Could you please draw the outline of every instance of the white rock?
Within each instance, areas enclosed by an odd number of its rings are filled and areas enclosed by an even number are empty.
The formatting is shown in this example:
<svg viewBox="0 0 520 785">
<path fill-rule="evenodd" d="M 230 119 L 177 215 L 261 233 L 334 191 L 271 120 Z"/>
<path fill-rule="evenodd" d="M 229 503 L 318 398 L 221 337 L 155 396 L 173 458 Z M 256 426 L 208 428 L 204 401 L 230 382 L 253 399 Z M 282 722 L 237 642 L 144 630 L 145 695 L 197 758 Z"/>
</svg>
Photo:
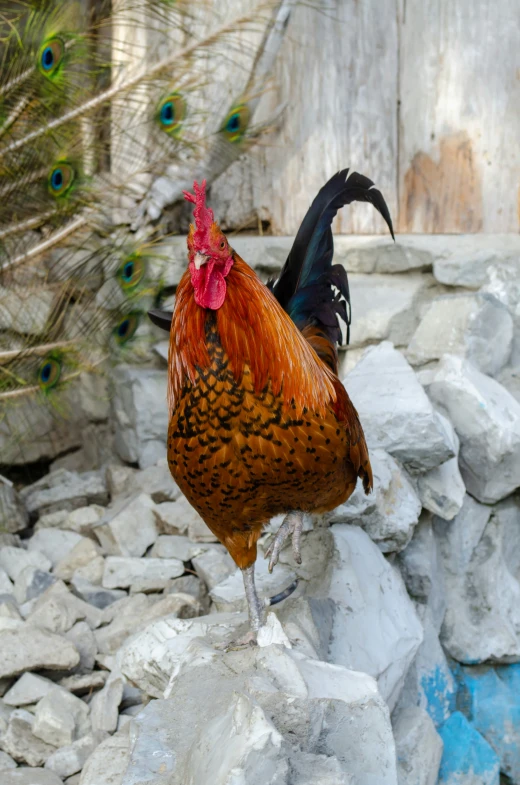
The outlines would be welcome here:
<svg viewBox="0 0 520 785">
<path fill-rule="evenodd" d="M 138 557 L 142 556 L 146 551 L 156 540 L 158 533 L 153 512 L 155 504 L 149 494 L 141 493 L 136 497 L 124 502 L 113 511 L 109 511 L 105 517 L 93 530 L 102 547 L 105 554 Z"/>
<path fill-rule="evenodd" d="M 0 568 L 0 595 L 7 595 L 5 594 L 14 595 L 14 587 L 6 571 L 2 568 Z"/>
<path fill-rule="evenodd" d="M 100 610 L 85 602 L 71 593 L 63 582 L 58 580 L 45 591 L 35 602 L 27 616 L 27 621 L 36 626 L 60 633 L 68 631 L 77 621 L 86 620 L 91 628 L 96 628 L 101 623 L 101 614 Z"/>
<path fill-rule="evenodd" d="M 11 756 L 4 752 L 0 751 L 0 771 L 4 772 L 9 769 L 17 769 L 17 764 Z"/>
<path fill-rule="evenodd" d="M 438 633 L 434 626 L 430 612 L 426 605 L 417 604 L 416 608 L 423 625 L 424 639 L 406 676 L 404 687 L 394 713 L 398 713 L 402 710 L 411 707 L 419 707 L 427 713 L 437 727 L 441 726 L 455 710 L 457 687 L 438 637 Z"/>
<path fill-rule="evenodd" d="M 71 581 L 71 584 L 75 593 L 89 604 L 101 610 L 120 599 L 125 598 L 127 595 L 124 590 L 105 589 L 99 585 L 92 584 L 90 580 L 82 576 L 76 571 Z M 100 581 L 104 572 L 105 560 L 102 558 Z"/>
<path fill-rule="evenodd" d="M 108 504 L 108 493 L 105 479 L 100 472 L 92 472 L 78 473 L 60 469 L 45 476 L 40 480 L 22 490 L 20 494 L 30 514 L 36 513 L 40 515 L 61 510 L 72 510 L 92 504 Z"/>
<path fill-rule="evenodd" d="M 206 545 L 191 542 L 188 537 L 177 535 L 162 535 L 157 538 L 153 547 L 150 552 L 150 557 L 161 558 L 175 558 L 185 562 L 189 561 L 203 553 L 208 549 Z"/>
<path fill-rule="evenodd" d="M 138 470 L 125 466 L 114 465 L 107 468 L 107 481 L 112 499 L 120 496 L 127 498 L 136 493 L 143 492 L 149 494 L 155 503 L 172 502 L 182 494 L 180 490 L 173 479 L 170 472 L 166 457 L 162 457 L 157 463 L 142 470 Z"/>
<path fill-rule="evenodd" d="M 68 745 L 90 732 L 91 726 L 89 715 L 89 707 L 80 699 L 61 687 L 57 686 L 37 703 L 33 728 L 33 734 L 43 741 L 56 747 Z"/>
<path fill-rule="evenodd" d="M 422 472 L 432 469 L 455 455 L 444 427 L 412 369 L 401 353 L 394 349 L 392 344 L 386 341 L 368 349 L 352 371 L 345 377 L 344 384 L 359 414 L 369 448 L 382 448 L 399 460 L 412 472 Z"/>
<path fill-rule="evenodd" d="M 185 620 L 168 617 L 153 622 L 131 637 L 124 645 L 118 654 L 118 661 L 122 673 L 145 692 L 153 697 L 161 698 L 171 679 L 178 672 L 188 648 L 193 639 L 208 636 L 208 641 L 221 641 L 231 638 L 234 632 L 246 619 L 245 614 L 217 613 L 195 619 Z M 213 650 L 207 653 L 210 657 L 216 655 Z"/>
<path fill-rule="evenodd" d="M 489 278 L 489 271 L 498 264 L 508 266 L 510 271 L 509 276 L 513 277 L 518 268 L 518 237 L 514 235 L 499 235 L 479 236 L 479 242 L 475 248 L 475 235 L 472 236 L 459 236 L 454 243 L 450 238 L 451 247 L 436 256 L 433 266 L 434 277 L 442 283 L 454 286 L 460 286 L 477 289 L 484 285 Z"/>
<path fill-rule="evenodd" d="M 89 625 L 85 621 L 80 621 L 65 633 L 65 637 L 73 643 L 80 655 L 80 660 L 78 668 L 83 671 L 91 670 L 94 668 L 95 660 L 98 651 L 95 637 Z"/>
<path fill-rule="evenodd" d="M 24 763 L 36 767 L 41 766 L 54 751 L 55 747 L 42 741 L 33 734 L 35 719 L 32 714 L 24 709 L 16 709 L 11 713 L 7 729 L 2 735 L 1 740 L 2 749 L 18 762 Z"/>
<path fill-rule="evenodd" d="M 513 320 L 506 307 L 496 298 L 489 294 L 471 293 L 442 296 L 433 301 L 423 317 L 408 346 L 407 359 L 414 365 L 422 365 L 440 358 L 447 353 L 467 358 L 480 372 L 494 376 L 506 365 L 511 354 L 513 338 Z"/>
<path fill-rule="evenodd" d="M 452 520 L 461 509 L 465 495 L 466 489 L 459 469 L 458 458 L 454 457 L 437 467 L 417 477 L 417 491 L 423 507 L 442 518 L 446 520 Z"/>
<path fill-rule="evenodd" d="M 41 570 L 31 565 L 24 568 L 18 575 L 15 582 L 14 592 L 17 602 L 21 605 L 38 597 L 48 589 L 52 584 L 56 582 L 56 577 L 49 572 Z"/>
<path fill-rule="evenodd" d="M 79 662 L 79 654 L 73 644 L 62 637 L 26 623 L 18 629 L 0 631 L 0 650 L 2 654 L 0 661 L 0 678 L 15 676 L 28 670 L 50 669 L 67 670 L 76 666 Z"/>
<path fill-rule="evenodd" d="M 318 755 L 309 753 L 300 753 L 290 758 L 290 764 L 298 785 L 330 785 L 355 785 L 353 778 L 342 769 L 341 764 L 335 756 Z"/>
<path fill-rule="evenodd" d="M 4 595 L 0 599 L 0 619 L 8 618 L 9 619 L 21 620 L 22 618 L 19 612 L 15 599 L 12 595 Z"/>
<path fill-rule="evenodd" d="M 93 696 L 90 706 L 92 727 L 93 731 L 104 731 L 112 734 L 117 728 L 119 712 L 119 707 L 122 701 L 124 685 L 124 679 L 120 674 L 112 673 L 109 677 L 104 687 Z"/>
<path fill-rule="evenodd" d="M 191 750 L 186 767 L 186 785 L 225 785 L 233 780 L 251 785 L 281 785 L 286 782 L 287 763 L 282 756 L 282 737 L 260 707 L 246 695 L 236 694 L 232 698 L 227 712 L 209 722 L 198 740 Z"/>
<path fill-rule="evenodd" d="M 273 645 L 274 644 L 281 645 L 287 648 L 292 648 L 291 642 L 284 631 L 282 626 L 276 615 L 270 611 L 267 615 L 265 622 L 259 629 L 257 637 L 257 645 L 261 648 Z"/>
<path fill-rule="evenodd" d="M 94 672 L 83 674 L 75 674 L 61 678 L 58 684 L 71 692 L 79 695 L 92 693 L 96 690 L 103 687 L 109 675 L 107 671 L 94 671 Z"/>
<path fill-rule="evenodd" d="M 107 654 L 116 652 L 125 639 L 136 630 L 136 626 L 148 615 L 150 604 L 148 597 L 143 594 L 137 594 L 133 596 L 122 598 L 107 607 L 104 612 L 104 620 L 106 625 L 95 631 L 96 640 L 100 652 Z"/>
<path fill-rule="evenodd" d="M 518 661 L 520 654 L 520 553 L 518 536 L 520 519 L 520 501 L 513 497 L 492 509 L 482 508 L 475 502 L 465 504 L 457 517 L 450 524 L 437 519 L 434 531 L 441 547 L 445 576 L 447 609 L 441 633 L 441 640 L 445 649 L 457 661 L 467 664 L 489 661 L 509 663 Z M 455 543 L 463 545 L 459 552 L 452 551 Z"/>
<path fill-rule="evenodd" d="M 62 747 L 49 756 L 45 764 L 45 769 L 52 771 L 63 778 L 69 777 L 75 773 L 80 772 L 89 757 L 99 745 L 102 742 L 107 738 L 107 734 L 101 731 L 94 731 L 69 745 Z"/>
<path fill-rule="evenodd" d="M 443 742 L 438 734 L 432 721 L 425 711 L 417 707 L 406 709 L 399 713 L 394 728 L 398 765 L 398 785 L 437 785 L 439 769 L 443 748 Z"/>
<path fill-rule="evenodd" d="M 428 606 L 437 633 L 439 632 L 445 615 L 446 603 L 443 565 L 438 542 L 433 533 L 431 512 L 423 512 L 419 522 L 415 529 L 413 537 L 407 548 L 398 555 L 396 563 L 399 568 L 409 594 L 419 602 Z"/>
<path fill-rule="evenodd" d="M 395 705 L 404 682 L 404 678 L 422 640 L 422 627 L 399 574 L 385 559 L 378 548 L 360 528 L 338 523 L 331 528 L 335 549 L 330 575 L 325 577 L 324 588 L 335 604 L 329 658 L 331 662 L 356 670 L 362 670 L 377 679 L 381 694 L 391 708 Z"/>
<path fill-rule="evenodd" d="M 387 339 L 398 345 L 407 345 L 418 321 L 417 308 L 419 299 L 431 282 L 431 277 L 416 273 L 406 275 L 349 274 L 349 283 L 352 299 L 356 304 L 356 318 L 352 324 L 350 345 L 354 347 Z"/>
<path fill-rule="evenodd" d="M 236 569 L 233 573 L 210 591 L 210 595 L 218 611 L 225 612 L 247 610 L 247 602 L 245 596 L 243 577 L 241 569 Z M 268 562 L 260 557 L 255 564 L 255 582 L 257 590 L 261 598 L 271 597 L 279 593 L 289 586 L 295 579 L 295 572 L 285 564 L 279 563 L 271 574 L 268 570 Z"/>
<path fill-rule="evenodd" d="M 236 565 L 223 547 L 213 547 L 193 558 L 193 566 L 198 576 L 206 585 L 209 590 L 213 589 L 216 586 L 236 572 Z"/>
<path fill-rule="evenodd" d="M 11 580 L 15 581 L 23 569 L 30 566 L 43 571 L 47 571 L 51 569 L 52 563 L 43 553 L 37 552 L 34 548 L 30 550 L 25 550 L 22 548 L 8 546 L 0 548 L 0 565 L 8 575 Z"/>
<path fill-rule="evenodd" d="M 326 517 L 333 523 L 354 523 L 361 526 L 384 553 L 402 550 L 410 540 L 421 511 L 421 504 L 410 481 L 405 473 L 388 453 L 380 449 L 370 450 L 370 457 L 374 478 L 374 487 L 372 493 L 367 496 L 359 479 L 354 492 L 347 502 Z"/>
<path fill-rule="evenodd" d="M 142 469 L 155 464 L 158 459 L 164 456 L 168 424 L 168 409 L 166 401 L 167 372 L 161 370 L 133 368 L 120 365 L 116 368 L 114 374 L 115 394 L 112 400 L 114 418 L 116 427 L 115 442 L 118 454 L 126 463 L 138 463 Z"/>
<path fill-rule="evenodd" d="M 57 527 L 77 532 L 85 536 L 89 534 L 96 523 L 103 517 L 106 512 L 106 508 L 99 505 L 94 504 L 86 507 L 78 508 L 70 512 L 65 512 L 65 517 L 62 525 Z M 40 521 L 44 520 L 41 517 Z"/>
<path fill-rule="evenodd" d="M 168 581 L 183 574 L 184 570 L 183 562 L 177 559 L 163 559 L 151 558 L 141 559 L 134 557 L 125 557 L 109 556 L 105 561 L 105 567 L 103 579 L 103 588 L 125 588 L 131 586 L 135 587 L 133 591 L 139 591 L 136 586 L 138 582 L 146 585 L 148 591 L 164 589 Z"/>
<path fill-rule="evenodd" d="M 49 691 L 55 687 L 55 683 L 49 679 L 34 674 L 25 672 L 5 694 L 3 699 L 6 704 L 17 707 L 34 704 L 50 692 Z"/>
<path fill-rule="evenodd" d="M 54 566 L 67 557 L 72 550 L 82 539 L 81 535 L 74 532 L 51 528 L 52 529 L 45 529 L 41 528 L 28 540 L 28 552 L 35 551 L 44 553 L 54 567 Z"/>
<path fill-rule="evenodd" d="M 462 476 L 468 491 L 480 501 L 487 503 L 493 503 L 507 496 L 520 485 L 520 405 L 499 383 L 475 369 L 466 361 L 451 355 L 445 355 L 439 364 L 429 388 L 429 396 L 447 412 L 460 439 L 460 451 L 459 462 Z"/>
<path fill-rule="evenodd" d="M 2 781 L 2 785 L 62 785 L 62 780 L 54 773 L 41 768 L 20 768 L 14 771 L 3 772 L 4 779 Z"/>
<path fill-rule="evenodd" d="M 80 785 L 116 785 L 122 785 L 129 758 L 129 735 L 123 731 L 103 741 L 88 758 L 81 775 Z"/>
<path fill-rule="evenodd" d="M 504 369 L 497 377 L 497 381 L 520 403 L 520 365 L 515 365 L 515 367 L 509 367 Z"/>
<path fill-rule="evenodd" d="M 13 533 L 21 531 L 26 528 L 29 522 L 29 516 L 12 483 L 3 477 L 0 477 L 0 531 Z"/>
<path fill-rule="evenodd" d="M 92 561 L 101 559 L 101 565 L 103 561 L 99 554 L 99 549 L 93 541 L 87 538 L 81 538 L 68 554 L 55 565 L 54 572 L 55 575 L 65 581 L 70 581 L 76 571 L 88 566 Z"/>
<path fill-rule="evenodd" d="M 180 495 L 175 502 L 159 504 L 155 509 L 155 513 L 159 530 L 163 533 L 168 534 L 184 534 L 188 533 L 189 539 L 194 542 L 216 542 L 217 539 L 208 528 L 201 517 L 184 496 Z"/>
</svg>

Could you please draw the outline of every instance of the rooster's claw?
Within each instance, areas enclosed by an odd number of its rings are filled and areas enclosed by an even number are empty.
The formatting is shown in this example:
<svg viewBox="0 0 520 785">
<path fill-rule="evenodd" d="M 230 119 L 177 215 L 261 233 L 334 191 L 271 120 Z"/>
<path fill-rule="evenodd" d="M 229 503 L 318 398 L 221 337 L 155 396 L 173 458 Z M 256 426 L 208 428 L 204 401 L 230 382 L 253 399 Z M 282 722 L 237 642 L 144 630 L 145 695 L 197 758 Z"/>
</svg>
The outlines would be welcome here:
<svg viewBox="0 0 520 785">
<path fill-rule="evenodd" d="M 270 544 L 265 553 L 265 559 L 270 558 L 268 567 L 270 574 L 278 561 L 280 552 L 287 538 L 292 534 L 292 548 L 294 558 L 297 564 L 301 564 L 301 535 L 303 528 L 303 514 L 299 511 L 293 511 L 287 514 L 277 533 Z"/>
</svg>

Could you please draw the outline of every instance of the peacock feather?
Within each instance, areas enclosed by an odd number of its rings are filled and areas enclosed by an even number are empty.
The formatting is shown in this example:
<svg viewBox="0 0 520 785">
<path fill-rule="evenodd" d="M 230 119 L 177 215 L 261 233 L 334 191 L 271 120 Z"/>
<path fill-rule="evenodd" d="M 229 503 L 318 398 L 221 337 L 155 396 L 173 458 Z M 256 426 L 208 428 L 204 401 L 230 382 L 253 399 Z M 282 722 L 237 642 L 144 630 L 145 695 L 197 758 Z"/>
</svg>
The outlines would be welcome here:
<svg viewBox="0 0 520 785">
<path fill-rule="evenodd" d="M 75 416 L 78 390 L 90 375 L 99 375 L 110 363 L 149 361 L 154 337 L 145 313 L 172 286 L 171 261 L 161 255 L 164 210 L 182 198 L 182 192 L 195 177 L 213 181 L 268 128 L 254 121 L 255 110 L 267 87 L 293 0 L 252 2 L 241 13 L 216 0 L 191 4 L 182 0 L 86 0 L 75 2 L 14 0 L 4 5 L 0 19 L 0 442 L 4 454 L 0 463 L 21 463 L 47 452 L 26 448 L 35 438 L 35 411 L 46 410 L 46 440 L 64 431 L 59 422 Z"/>
</svg>

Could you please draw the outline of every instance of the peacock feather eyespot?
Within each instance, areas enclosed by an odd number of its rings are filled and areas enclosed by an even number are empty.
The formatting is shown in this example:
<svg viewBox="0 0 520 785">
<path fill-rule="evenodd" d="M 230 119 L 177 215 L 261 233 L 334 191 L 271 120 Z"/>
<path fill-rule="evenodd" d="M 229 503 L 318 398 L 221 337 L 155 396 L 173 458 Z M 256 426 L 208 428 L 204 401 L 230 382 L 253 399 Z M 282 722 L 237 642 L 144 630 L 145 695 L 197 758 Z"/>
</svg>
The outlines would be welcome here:
<svg viewBox="0 0 520 785">
<path fill-rule="evenodd" d="M 48 177 L 48 189 L 51 194 L 56 197 L 63 197 L 70 191 L 75 179 L 75 171 L 71 164 L 67 163 L 65 160 L 56 164 L 52 169 Z"/>
<path fill-rule="evenodd" d="M 228 114 L 221 129 L 227 139 L 233 143 L 241 142 L 246 132 L 250 119 L 250 112 L 247 104 L 241 104 L 232 108 Z"/>
<path fill-rule="evenodd" d="M 117 276 L 122 289 L 126 292 L 130 292 L 136 288 L 142 280 L 144 276 L 146 267 L 144 260 L 136 253 L 135 253 L 128 256 L 123 262 L 118 272 Z"/>
<path fill-rule="evenodd" d="M 163 98 L 160 102 L 157 113 L 158 123 L 162 130 L 171 135 L 179 135 L 186 115 L 186 104 L 182 95 L 176 91 Z"/>
<path fill-rule="evenodd" d="M 40 71 L 48 78 L 54 77 L 58 72 L 63 61 L 65 50 L 64 42 L 59 38 L 54 38 L 45 42 L 41 48 L 38 57 L 38 63 Z"/>
<path fill-rule="evenodd" d="M 116 343 L 120 346 L 124 345 L 134 336 L 139 324 L 140 313 L 130 313 L 121 318 L 114 329 L 114 336 Z"/>
<path fill-rule="evenodd" d="M 46 393 L 53 389 L 58 383 L 60 379 L 62 370 L 62 362 L 57 358 L 52 356 L 48 356 L 42 362 L 38 370 L 38 383 L 41 390 Z"/>
</svg>

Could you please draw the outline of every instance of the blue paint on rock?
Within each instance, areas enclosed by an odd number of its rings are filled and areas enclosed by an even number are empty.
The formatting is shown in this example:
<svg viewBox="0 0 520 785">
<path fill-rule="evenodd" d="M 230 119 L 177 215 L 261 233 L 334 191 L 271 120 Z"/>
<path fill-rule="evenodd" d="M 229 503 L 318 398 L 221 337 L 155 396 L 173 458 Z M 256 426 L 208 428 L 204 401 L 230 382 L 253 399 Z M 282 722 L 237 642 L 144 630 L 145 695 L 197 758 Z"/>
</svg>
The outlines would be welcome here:
<svg viewBox="0 0 520 785">
<path fill-rule="evenodd" d="M 456 693 L 450 671 L 439 665 L 432 670 L 425 672 L 421 675 L 420 682 L 420 687 L 424 696 L 426 705 L 424 707 L 435 724 L 438 728 L 444 722 L 455 709 L 455 703 Z"/>
<path fill-rule="evenodd" d="M 520 669 L 517 665 L 496 668 L 473 668 L 461 667 L 457 675 L 460 686 L 457 702 L 459 708 L 471 723 L 485 738 L 494 749 L 500 760 L 501 771 L 510 777 L 514 785 L 520 785 Z"/>
<path fill-rule="evenodd" d="M 439 774 L 438 785 L 483 785 L 499 785 L 500 767 L 499 759 L 492 747 L 468 721 L 461 712 L 456 712 L 439 728 L 439 733 L 444 743 L 444 747 Z"/>
</svg>

